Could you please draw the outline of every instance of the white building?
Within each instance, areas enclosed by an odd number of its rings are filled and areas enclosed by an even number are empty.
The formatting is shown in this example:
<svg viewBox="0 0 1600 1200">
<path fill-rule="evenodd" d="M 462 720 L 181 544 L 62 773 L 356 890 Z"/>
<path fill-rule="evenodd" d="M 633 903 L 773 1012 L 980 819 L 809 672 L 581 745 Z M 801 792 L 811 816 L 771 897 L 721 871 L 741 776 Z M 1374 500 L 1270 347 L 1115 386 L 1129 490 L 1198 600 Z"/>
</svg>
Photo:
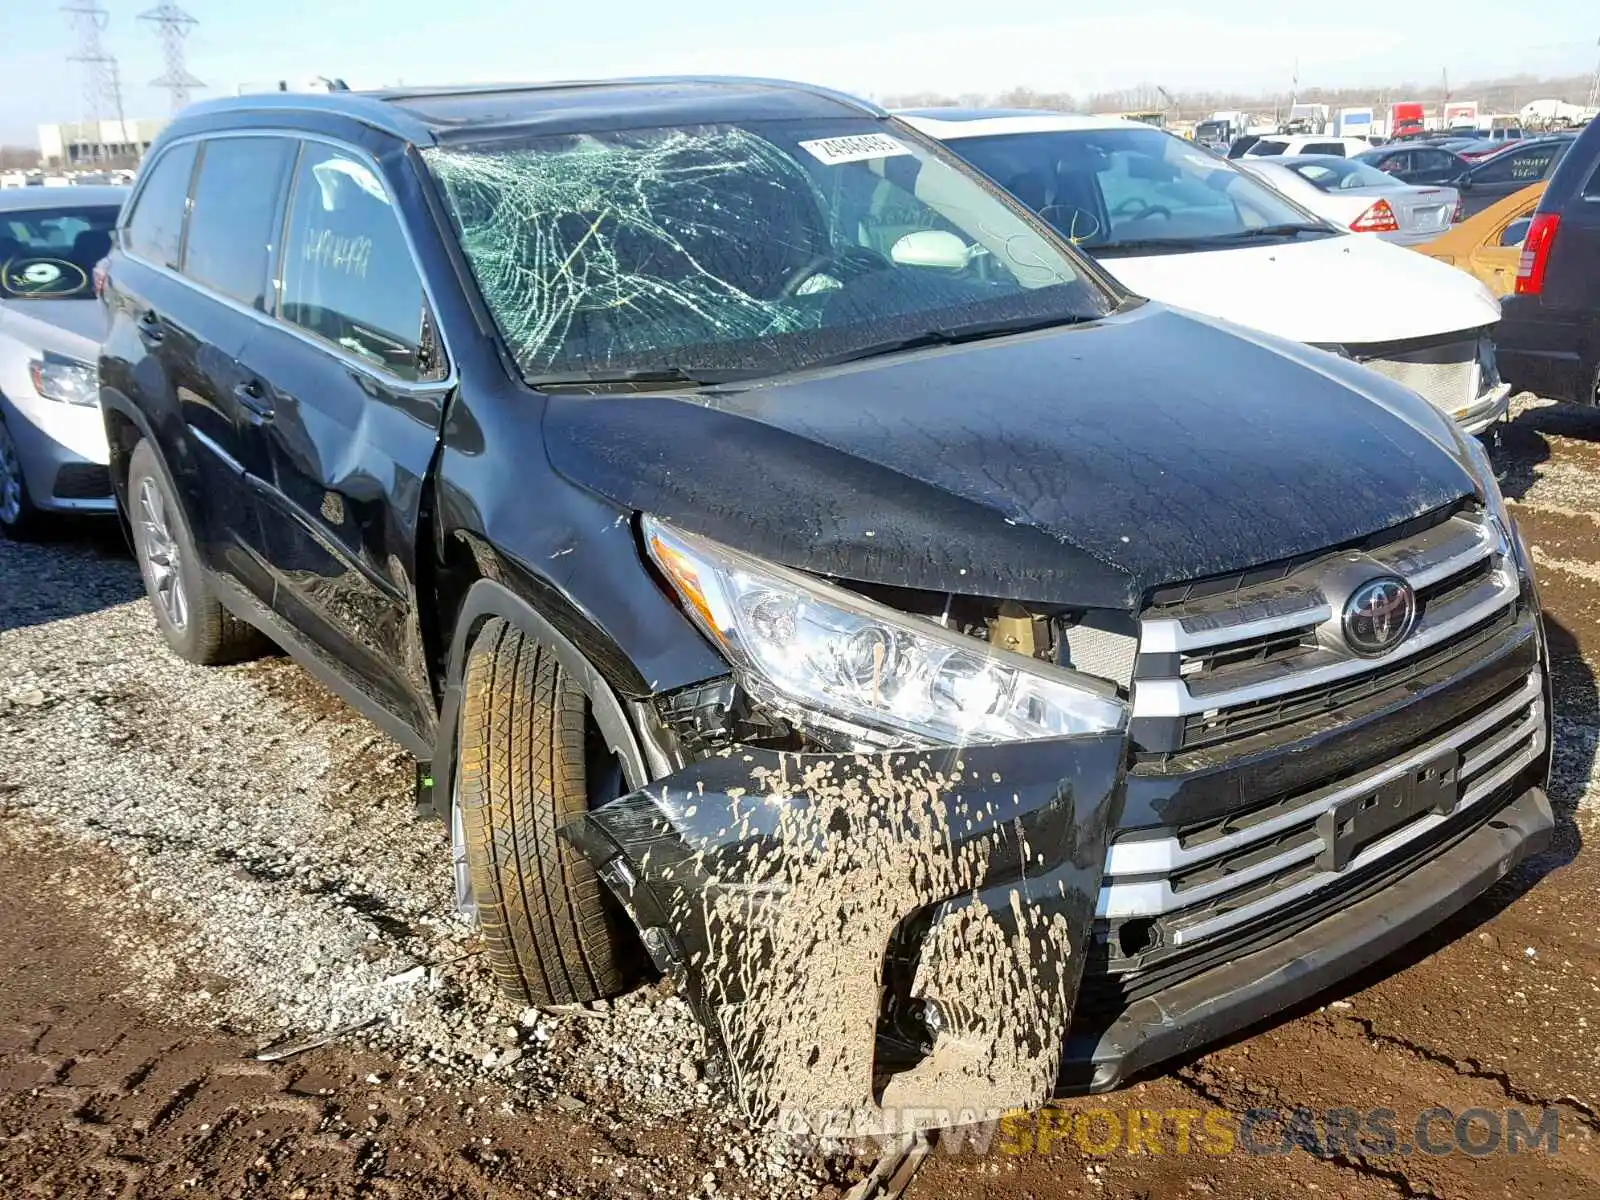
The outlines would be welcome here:
<svg viewBox="0 0 1600 1200">
<path fill-rule="evenodd" d="M 136 164 L 167 122 L 166 118 L 141 118 L 39 125 L 39 145 L 44 165 L 58 167 L 124 166 Z"/>
</svg>

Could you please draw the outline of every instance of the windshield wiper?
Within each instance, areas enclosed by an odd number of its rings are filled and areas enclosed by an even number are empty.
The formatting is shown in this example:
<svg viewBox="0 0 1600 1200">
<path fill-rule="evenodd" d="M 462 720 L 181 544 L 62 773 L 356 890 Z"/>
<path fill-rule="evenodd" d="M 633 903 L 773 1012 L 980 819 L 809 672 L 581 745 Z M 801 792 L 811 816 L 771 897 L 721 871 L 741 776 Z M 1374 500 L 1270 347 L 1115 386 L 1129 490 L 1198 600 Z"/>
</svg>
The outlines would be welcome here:
<svg viewBox="0 0 1600 1200">
<path fill-rule="evenodd" d="M 649 390 L 704 387 L 752 378 L 760 373 L 746 369 L 673 367 L 580 371 L 532 376 L 527 379 L 529 386 L 545 391 L 566 390 Z"/>
<path fill-rule="evenodd" d="M 1048 317 L 1004 319 L 945 328 L 932 328 L 899 338 L 871 344 L 806 362 L 800 369 L 823 368 L 903 352 L 932 347 L 955 345 L 999 337 L 1079 324 L 1095 319 L 1091 316 L 1054 314 Z"/>
<path fill-rule="evenodd" d="M 1327 227 L 1304 223 L 1284 223 L 1207 236 L 1137 239 L 1082 247 L 1094 257 L 1113 256 L 1123 253 L 1174 252 L 1197 250 L 1269 238 L 1297 237 L 1302 234 L 1311 233 L 1324 235 L 1334 232 Z"/>
<path fill-rule="evenodd" d="M 1327 234 L 1334 232 L 1328 226 L 1304 223 L 1282 223 L 1250 228 L 1219 236 L 1208 240 L 1217 241 L 1245 241 L 1273 237 L 1293 237 L 1304 233 Z"/>
</svg>

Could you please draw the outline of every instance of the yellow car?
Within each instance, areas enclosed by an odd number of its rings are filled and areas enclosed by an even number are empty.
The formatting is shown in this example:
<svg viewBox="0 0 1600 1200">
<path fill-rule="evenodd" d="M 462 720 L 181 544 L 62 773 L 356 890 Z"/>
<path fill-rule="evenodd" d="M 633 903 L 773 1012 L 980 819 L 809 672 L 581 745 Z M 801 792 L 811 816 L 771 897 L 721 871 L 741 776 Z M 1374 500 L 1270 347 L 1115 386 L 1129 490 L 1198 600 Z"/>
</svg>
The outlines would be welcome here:
<svg viewBox="0 0 1600 1200">
<path fill-rule="evenodd" d="M 1522 245 L 1530 219 L 1547 185 L 1542 181 L 1508 196 L 1433 240 L 1414 247 L 1417 251 L 1472 274 L 1484 283 L 1497 297 L 1512 294 L 1517 274 Z"/>
</svg>

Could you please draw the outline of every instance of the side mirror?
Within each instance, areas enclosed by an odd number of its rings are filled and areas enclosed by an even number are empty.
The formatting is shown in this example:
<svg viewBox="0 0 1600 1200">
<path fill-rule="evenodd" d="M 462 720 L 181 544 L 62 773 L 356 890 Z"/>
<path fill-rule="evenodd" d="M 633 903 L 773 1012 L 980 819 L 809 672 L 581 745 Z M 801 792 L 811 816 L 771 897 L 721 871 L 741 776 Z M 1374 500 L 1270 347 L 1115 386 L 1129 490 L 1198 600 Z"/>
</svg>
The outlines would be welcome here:
<svg viewBox="0 0 1600 1200">
<path fill-rule="evenodd" d="M 1452 181 L 1452 185 L 1463 191 L 1470 191 L 1473 185 L 1470 174 L 1462 174 Z"/>
<path fill-rule="evenodd" d="M 895 242 L 890 250 L 890 259 L 898 265 L 958 271 L 966 267 L 970 257 L 969 247 L 960 237 L 947 231 L 937 230 L 921 230 L 904 235 Z"/>
</svg>

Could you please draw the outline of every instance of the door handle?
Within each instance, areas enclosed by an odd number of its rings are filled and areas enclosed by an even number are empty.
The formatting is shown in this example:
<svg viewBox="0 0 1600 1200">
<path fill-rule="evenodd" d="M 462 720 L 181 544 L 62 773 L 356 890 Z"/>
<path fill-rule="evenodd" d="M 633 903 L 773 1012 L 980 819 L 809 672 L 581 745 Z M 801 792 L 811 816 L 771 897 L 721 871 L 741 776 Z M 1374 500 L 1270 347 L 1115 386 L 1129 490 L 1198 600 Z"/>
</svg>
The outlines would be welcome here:
<svg viewBox="0 0 1600 1200">
<path fill-rule="evenodd" d="M 273 405 L 261 383 L 254 379 L 247 379 L 237 384 L 233 390 L 234 395 L 243 407 L 262 420 L 271 420 L 274 410 Z"/>
<path fill-rule="evenodd" d="M 165 331 L 158 315 L 152 310 L 145 310 L 138 323 L 138 332 L 141 338 L 147 342 L 153 344 L 161 342 L 165 336 Z"/>
</svg>

